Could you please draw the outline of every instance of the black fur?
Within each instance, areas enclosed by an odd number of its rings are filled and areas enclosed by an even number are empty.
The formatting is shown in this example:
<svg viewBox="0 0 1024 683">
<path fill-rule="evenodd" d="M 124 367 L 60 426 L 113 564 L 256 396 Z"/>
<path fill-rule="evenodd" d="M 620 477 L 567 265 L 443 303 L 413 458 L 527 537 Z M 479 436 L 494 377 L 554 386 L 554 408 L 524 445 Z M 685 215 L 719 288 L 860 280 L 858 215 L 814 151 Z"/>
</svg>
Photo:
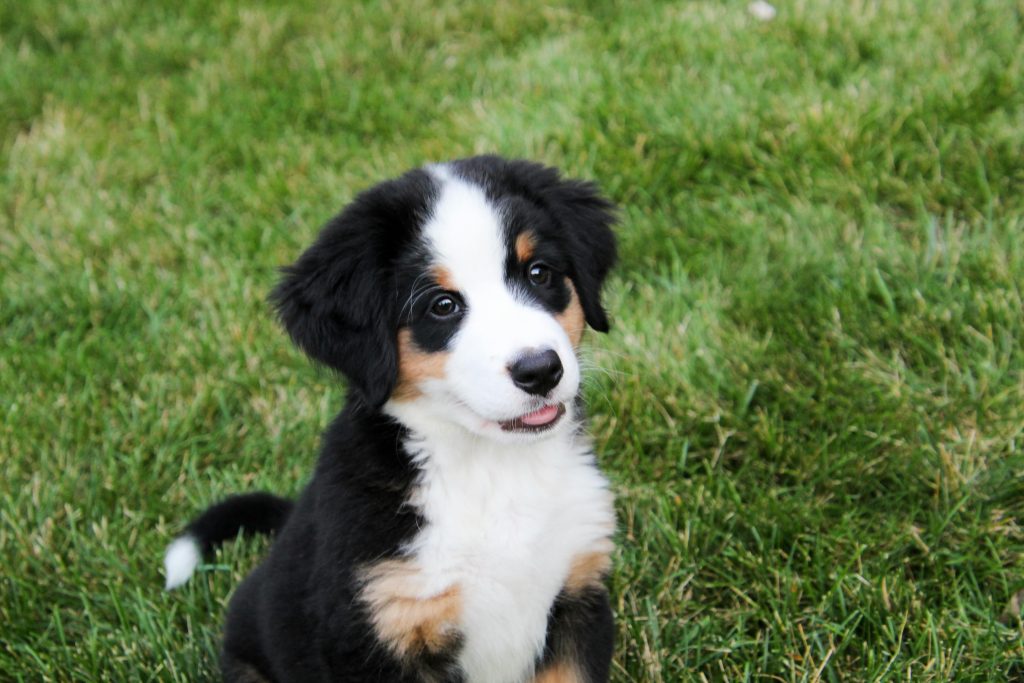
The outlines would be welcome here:
<svg viewBox="0 0 1024 683">
<path fill-rule="evenodd" d="M 614 624 L 606 590 L 591 588 L 579 595 L 569 596 L 563 593 L 557 598 L 549 618 L 548 632 L 541 667 L 561 662 L 571 663 L 583 677 L 582 683 L 601 683 L 608 680 L 614 644 Z"/>
<path fill-rule="evenodd" d="M 278 531 L 284 523 L 293 506 L 291 501 L 263 492 L 256 492 L 247 494 L 232 496 L 208 508 L 187 526 L 186 533 L 198 543 L 203 554 L 207 555 L 217 546 L 226 541 L 236 538 L 239 533 L 251 533 L 268 534 Z"/>
<path fill-rule="evenodd" d="M 316 472 L 263 563 L 241 583 L 230 604 L 223 648 L 225 680 L 230 680 L 228 666 L 243 663 L 255 667 L 270 681 L 333 681 L 348 682 L 425 680 L 416 672 L 408 671 L 373 641 L 370 625 L 357 600 L 358 583 L 354 570 L 365 563 L 395 555 L 399 546 L 414 534 L 420 520 L 405 503 L 415 473 L 405 453 L 395 447 L 400 441 L 401 428 L 387 417 L 350 405 L 328 428 Z"/>
<path fill-rule="evenodd" d="M 398 381 L 397 337 L 400 327 L 412 328 L 415 339 L 429 349 L 442 348 L 458 321 L 430 320 L 429 306 L 440 291 L 416 289 L 427 266 L 418 236 L 439 190 L 428 172 L 418 170 L 365 191 L 323 228 L 315 242 L 284 274 L 271 299 L 288 334 L 311 358 L 345 375 L 350 387 L 348 404 L 327 429 L 313 478 L 294 505 L 263 493 L 227 499 L 200 516 L 188 529 L 207 549 L 244 529 L 278 532 L 267 558 L 242 582 L 230 602 L 223 643 L 222 668 L 225 681 L 375 682 L 457 681 L 458 638 L 449 649 L 401 663 L 376 640 L 359 596 L 358 570 L 369 563 L 395 557 L 424 523 L 407 503 L 418 472 L 404 446 L 405 428 L 380 411 Z M 506 229 L 510 240 L 527 225 L 539 236 L 538 256 L 572 279 L 589 325 L 605 332 L 609 323 L 600 302 L 600 287 L 615 258 L 612 207 L 591 184 L 561 179 L 555 170 L 527 162 L 481 157 L 454 162 L 454 171 L 484 186 L 490 198 L 508 209 Z M 571 655 L 587 669 L 590 682 L 606 681 L 611 651 L 611 614 L 606 595 L 600 590 L 584 599 L 561 599 L 553 606 L 546 658 Z M 536 296 L 539 304 L 561 311 L 569 300 L 564 283 Z M 522 279 L 521 264 L 515 265 L 508 276 Z"/>
<path fill-rule="evenodd" d="M 382 405 L 391 394 L 397 377 L 397 357 L 395 340 L 399 311 L 395 283 L 395 263 L 415 237 L 436 192 L 435 184 L 423 170 L 414 170 L 395 180 L 382 183 L 359 195 L 347 208 L 324 227 L 315 243 L 291 266 L 284 270 L 285 276 L 271 296 L 283 324 L 297 345 L 315 360 L 346 375 L 357 397 L 373 409 Z"/>
</svg>

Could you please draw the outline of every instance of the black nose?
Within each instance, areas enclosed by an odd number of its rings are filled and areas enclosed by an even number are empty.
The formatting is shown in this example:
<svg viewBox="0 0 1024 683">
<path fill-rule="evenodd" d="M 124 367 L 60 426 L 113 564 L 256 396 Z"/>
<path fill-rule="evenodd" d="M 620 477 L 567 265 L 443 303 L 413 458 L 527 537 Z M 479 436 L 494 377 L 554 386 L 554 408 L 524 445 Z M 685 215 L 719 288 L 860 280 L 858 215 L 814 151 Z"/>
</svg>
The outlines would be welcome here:
<svg viewBox="0 0 1024 683">
<path fill-rule="evenodd" d="M 514 384 L 528 393 L 536 395 L 544 395 L 557 385 L 563 375 L 563 367 L 556 351 L 548 349 L 537 353 L 530 353 L 523 356 L 511 364 L 508 368 Z"/>
</svg>

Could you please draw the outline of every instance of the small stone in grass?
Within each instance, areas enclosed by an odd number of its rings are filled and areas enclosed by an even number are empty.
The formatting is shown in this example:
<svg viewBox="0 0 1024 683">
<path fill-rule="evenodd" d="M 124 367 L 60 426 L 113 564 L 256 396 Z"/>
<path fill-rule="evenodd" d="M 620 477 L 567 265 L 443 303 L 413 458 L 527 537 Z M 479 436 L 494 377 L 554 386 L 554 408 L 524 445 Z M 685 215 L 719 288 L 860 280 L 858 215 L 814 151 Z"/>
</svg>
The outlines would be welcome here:
<svg viewBox="0 0 1024 683">
<path fill-rule="evenodd" d="M 775 18 L 777 11 L 773 5 L 763 0 L 759 0 L 752 3 L 748 6 L 749 13 L 761 21 L 769 21 Z"/>
<path fill-rule="evenodd" d="M 1014 594 L 1011 598 L 1000 616 L 1000 621 L 1007 625 L 1013 624 L 1024 616 L 1024 588 Z"/>
</svg>

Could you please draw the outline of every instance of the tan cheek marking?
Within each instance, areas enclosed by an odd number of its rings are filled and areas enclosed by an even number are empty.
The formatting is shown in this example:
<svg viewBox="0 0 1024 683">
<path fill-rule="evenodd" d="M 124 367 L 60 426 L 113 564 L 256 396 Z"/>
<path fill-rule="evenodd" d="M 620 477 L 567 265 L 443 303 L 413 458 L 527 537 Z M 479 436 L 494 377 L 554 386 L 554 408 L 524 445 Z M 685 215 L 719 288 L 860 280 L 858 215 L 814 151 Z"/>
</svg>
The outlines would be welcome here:
<svg viewBox="0 0 1024 683">
<path fill-rule="evenodd" d="M 589 588 L 601 586 L 611 567 L 611 553 L 614 547 L 610 540 L 605 539 L 595 550 L 577 555 L 573 558 L 569 573 L 563 588 L 570 595 L 578 594 Z"/>
<path fill-rule="evenodd" d="M 397 656 L 405 658 L 424 653 L 439 653 L 454 643 L 458 637 L 458 623 L 462 610 L 462 598 L 459 586 L 453 586 L 438 594 L 423 598 L 421 588 L 423 578 L 417 566 L 408 560 L 388 560 L 373 566 L 364 573 L 364 586 L 360 597 L 369 608 L 370 618 L 377 635 Z"/>
<path fill-rule="evenodd" d="M 428 379 L 438 379 L 443 377 L 448 356 L 447 352 L 427 353 L 417 347 L 408 329 L 401 329 L 398 336 L 398 346 L 399 364 L 398 381 L 391 398 L 398 401 L 412 400 L 422 395 L 418 385 Z"/>
<path fill-rule="evenodd" d="M 532 232 L 526 231 L 521 233 L 516 237 L 515 248 L 517 257 L 519 261 L 524 263 L 533 257 L 535 251 L 536 245 L 534 236 Z"/>
<path fill-rule="evenodd" d="M 566 332 L 574 348 L 579 346 L 585 329 L 585 317 L 577 294 L 572 282 L 567 280 L 571 298 L 569 303 L 565 310 L 559 313 L 555 317 L 556 319 Z"/>
<path fill-rule="evenodd" d="M 575 666 L 564 663 L 557 663 L 543 670 L 535 676 L 532 683 L 582 683 L 583 679 L 579 674 Z"/>
</svg>

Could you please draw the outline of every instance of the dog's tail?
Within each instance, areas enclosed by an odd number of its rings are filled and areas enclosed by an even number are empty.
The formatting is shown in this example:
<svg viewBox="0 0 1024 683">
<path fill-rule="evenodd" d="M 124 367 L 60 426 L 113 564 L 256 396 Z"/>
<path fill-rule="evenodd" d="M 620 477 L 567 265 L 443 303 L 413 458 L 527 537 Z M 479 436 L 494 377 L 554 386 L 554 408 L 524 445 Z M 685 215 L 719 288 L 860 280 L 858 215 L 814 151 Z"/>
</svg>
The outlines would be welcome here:
<svg viewBox="0 0 1024 683">
<path fill-rule="evenodd" d="M 187 582 L 203 557 L 225 541 L 233 539 L 241 532 L 252 533 L 273 533 L 282 527 L 293 507 L 292 501 L 266 493 L 259 492 L 232 496 L 207 508 L 201 515 L 189 523 L 184 532 L 168 546 L 164 559 L 166 581 L 165 588 L 171 590 Z"/>
</svg>

